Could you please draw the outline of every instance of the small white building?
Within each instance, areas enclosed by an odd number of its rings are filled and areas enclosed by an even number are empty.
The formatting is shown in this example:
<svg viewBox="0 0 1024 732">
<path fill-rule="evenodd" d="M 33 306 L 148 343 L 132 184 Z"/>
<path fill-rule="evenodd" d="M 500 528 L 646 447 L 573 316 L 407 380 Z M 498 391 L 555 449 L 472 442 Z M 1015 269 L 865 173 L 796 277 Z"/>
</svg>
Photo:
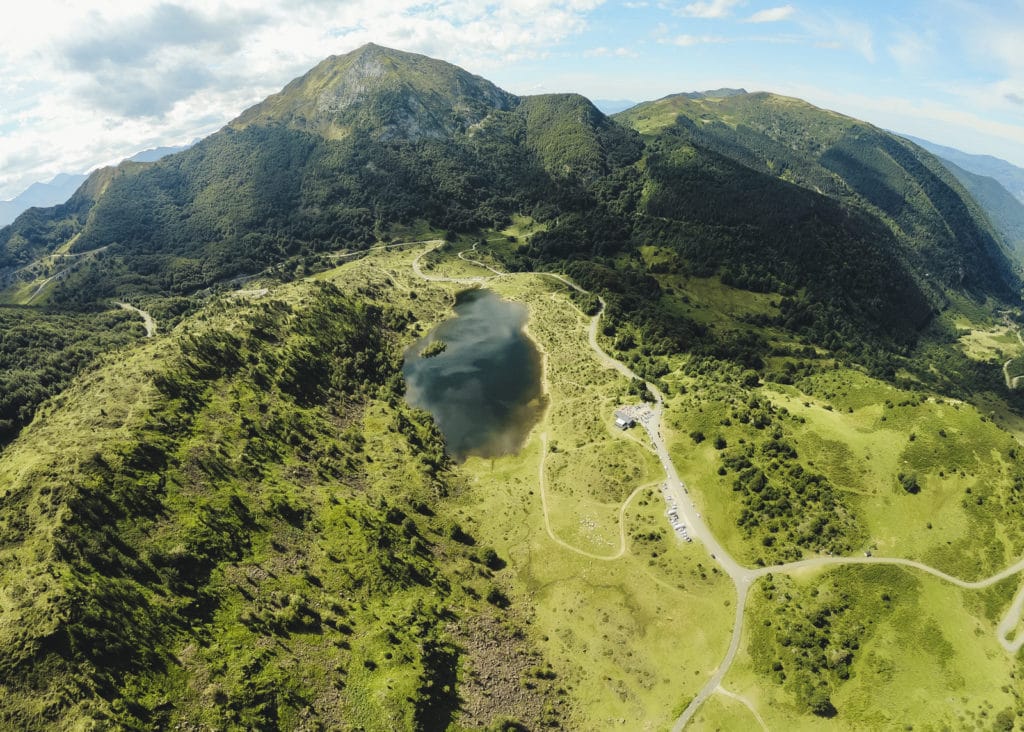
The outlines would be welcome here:
<svg viewBox="0 0 1024 732">
<path fill-rule="evenodd" d="M 628 429 L 636 425 L 636 421 L 630 413 L 625 410 L 619 410 L 615 411 L 615 426 L 623 430 Z"/>
</svg>

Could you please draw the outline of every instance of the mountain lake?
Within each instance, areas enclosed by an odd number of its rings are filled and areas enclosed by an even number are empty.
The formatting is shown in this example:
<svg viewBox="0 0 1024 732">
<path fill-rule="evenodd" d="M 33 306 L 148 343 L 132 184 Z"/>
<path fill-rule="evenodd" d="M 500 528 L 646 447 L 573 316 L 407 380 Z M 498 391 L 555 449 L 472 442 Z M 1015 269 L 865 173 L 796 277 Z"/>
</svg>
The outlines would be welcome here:
<svg viewBox="0 0 1024 732">
<path fill-rule="evenodd" d="M 457 294 L 454 309 L 456 317 L 443 322 L 406 350 L 403 371 L 407 384 L 406 399 L 410 405 L 429 411 L 445 438 L 448 452 L 458 463 L 470 456 L 495 457 L 514 453 L 520 449 L 529 431 L 542 415 L 546 401 L 542 393 L 540 352 L 523 330 L 528 318 L 527 306 L 504 300 L 488 289 L 469 289 Z"/>
</svg>

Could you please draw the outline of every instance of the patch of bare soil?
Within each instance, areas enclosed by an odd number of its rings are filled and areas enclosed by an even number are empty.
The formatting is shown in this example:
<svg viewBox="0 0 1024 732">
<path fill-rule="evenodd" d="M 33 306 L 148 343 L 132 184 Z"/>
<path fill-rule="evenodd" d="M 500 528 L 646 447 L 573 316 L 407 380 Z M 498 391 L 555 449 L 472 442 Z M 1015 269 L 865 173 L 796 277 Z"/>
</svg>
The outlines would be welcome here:
<svg viewBox="0 0 1024 732">
<path fill-rule="evenodd" d="M 521 620 L 491 615 L 477 615 L 465 619 L 449 629 L 464 652 L 465 660 L 460 689 L 461 710 L 457 723 L 470 728 L 522 730 L 563 729 L 569 714 L 567 697 L 559 679 L 530 640 Z"/>
</svg>

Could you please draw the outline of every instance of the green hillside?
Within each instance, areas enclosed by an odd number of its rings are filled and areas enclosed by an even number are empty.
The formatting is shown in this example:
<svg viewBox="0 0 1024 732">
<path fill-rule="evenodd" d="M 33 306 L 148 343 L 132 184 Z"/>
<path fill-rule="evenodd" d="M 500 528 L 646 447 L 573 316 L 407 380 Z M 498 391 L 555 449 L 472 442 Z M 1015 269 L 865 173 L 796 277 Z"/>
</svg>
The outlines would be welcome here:
<svg viewBox="0 0 1024 732">
<path fill-rule="evenodd" d="M 129 163 L 95 172 L 64 206 L 27 211 L 0 235 L 0 729 L 453 730 L 753 729 L 1013 729 L 1024 715 L 1019 648 L 1024 538 L 1024 350 L 1021 284 L 1009 255 L 1014 219 L 983 214 L 986 199 L 919 147 L 867 124 L 787 97 L 729 89 L 669 96 L 608 117 L 575 93 L 518 97 L 450 64 L 372 44 L 327 60 L 190 149 L 152 163 Z M 525 307 L 542 383 L 524 442 L 503 456 L 452 461 L 432 416 L 406 404 L 402 354 L 452 312 L 462 290 L 479 285 Z M 623 407 L 639 418 L 631 430 L 615 422 Z"/>
<path fill-rule="evenodd" d="M 940 158 L 983 209 L 995 228 L 1002 234 L 1018 262 L 1024 258 L 1024 202 L 1013 196 L 994 178 L 975 174 L 962 168 L 954 163 Z"/>
<path fill-rule="evenodd" d="M 379 302 L 387 293 L 366 289 L 346 295 L 331 285 L 303 284 L 257 304 L 222 301 L 168 339 L 110 357 L 49 406 L 45 417 L 0 455 L 0 565 L 5 575 L 0 597 L 0 667 L 4 681 L 0 717 L 5 728 L 172 727 L 181 724 L 254 729 L 291 728 L 310 715 L 326 727 L 406 728 L 436 725 L 455 711 L 455 678 L 461 653 L 450 641 L 451 623 L 502 611 L 486 601 L 491 585 L 486 548 L 428 508 L 457 484 L 430 418 L 405 406 L 401 398 L 399 350 L 410 322 L 406 313 Z M 544 682 L 532 693 L 542 698 L 550 684 Z"/>
<path fill-rule="evenodd" d="M 615 117 L 651 136 L 668 135 L 729 158 L 749 168 L 785 180 L 871 214 L 889 228 L 898 241 L 897 252 L 919 276 L 928 276 L 945 286 L 969 291 L 979 295 L 1015 296 L 1018 285 L 994 232 L 982 213 L 953 176 L 937 160 L 901 138 L 854 119 L 820 109 L 799 100 L 759 92 L 718 98 L 675 96 L 637 106 Z"/>
</svg>

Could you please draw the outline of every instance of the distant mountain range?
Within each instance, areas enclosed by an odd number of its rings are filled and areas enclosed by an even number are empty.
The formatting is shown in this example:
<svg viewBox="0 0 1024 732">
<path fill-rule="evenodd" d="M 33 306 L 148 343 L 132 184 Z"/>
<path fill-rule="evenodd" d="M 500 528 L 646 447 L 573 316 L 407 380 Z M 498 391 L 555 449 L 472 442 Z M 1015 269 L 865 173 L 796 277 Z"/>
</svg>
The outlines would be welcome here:
<svg viewBox="0 0 1024 732">
<path fill-rule="evenodd" d="M 996 180 L 1023 204 L 1024 202 L 1024 169 L 994 156 L 970 154 L 954 148 L 937 144 L 920 138 L 905 134 L 901 136 L 916 143 L 933 154 L 951 162 L 963 169 L 974 174 L 990 177 Z"/>
<path fill-rule="evenodd" d="M 0 227 L 10 224 L 21 213 L 31 207 L 51 207 L 66 202 L 88 176 L 86 173 L 78 174 L 60 173 L 48 182 L 37 182 L 32 184 L 22 193 L 10 200 L 0 201 Z M 165 146 L 144 150 L 126 159 L 135 162 L 154 162 L 166 156 L 187 149 L 190 145 L 174 146 Z"/>
<path fill-rule="evenodd" d="M 1003 236 L 1018 260 L 1024 263 L 1024 170 L 1006 161 L 988 155 L 975 155 L 907 135 L 902 135 L 934 154 L 946 166 L 982 207 L 993 225 Z"/>
<path fill-rule="evenodd" d="M 0 226 L 5 226 L 14 221 L 17 216 L 30 207 L 45 207 L 52 206 L 65 202 L 87 178 L 87 174 L 71 174 L 61 173 L 48 182 L 37 182 L 30 185 L 24 192 L 12 199 L 0 202 Z"/>
<path fill-rule="evenodd" d="M 616 100 L 610 99 L 593 99 L 593 104 L 603 113 L 607 115 L 611 115 L 625 110 L 636 105 L 635 101 L 623 99 Z"/>
</svg>

